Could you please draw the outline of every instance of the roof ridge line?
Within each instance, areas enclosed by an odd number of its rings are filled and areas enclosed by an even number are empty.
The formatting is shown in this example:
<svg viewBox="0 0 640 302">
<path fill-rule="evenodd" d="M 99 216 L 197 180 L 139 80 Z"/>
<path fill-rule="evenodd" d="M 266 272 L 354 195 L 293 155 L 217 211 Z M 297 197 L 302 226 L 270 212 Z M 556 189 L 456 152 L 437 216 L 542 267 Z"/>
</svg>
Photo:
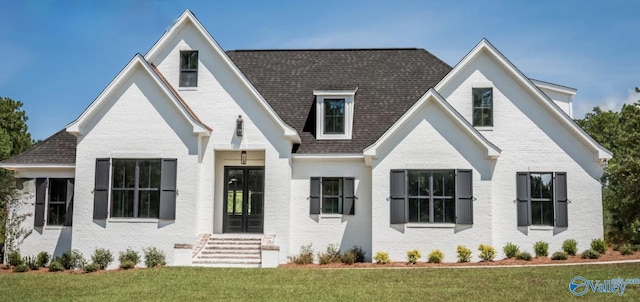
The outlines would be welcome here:
<svg viewBox="0 0 640 302">
<path fill-rule="evenodd" d="M 391 48 L 298 48 L 300 49 L 293 48 L 271 49 L 244 49 L 226 50 L 226 52 L 278 52 L 283 51 L 281 52 L 288 51 L 378 51 L 401 50 L 426 50 L 426 49 L 415 47 L 408 47 L 404 48 L 400 47 L 395 47 Z"/>
</svg>

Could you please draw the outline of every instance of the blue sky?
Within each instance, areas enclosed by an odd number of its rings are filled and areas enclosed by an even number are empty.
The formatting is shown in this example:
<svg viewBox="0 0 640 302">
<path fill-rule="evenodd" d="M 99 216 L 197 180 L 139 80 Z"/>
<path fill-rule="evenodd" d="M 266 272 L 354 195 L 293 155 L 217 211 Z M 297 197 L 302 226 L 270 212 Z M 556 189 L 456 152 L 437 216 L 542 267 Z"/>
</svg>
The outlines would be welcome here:
<svg viewBox="0 0 640 302">
<path fill-rule="evenodd" d="M 29 129 L 35 139 L 43 139 L 63 128 L 80 115 L 136 53 L 145 54 L 185 9 L 189 8 L 224 49 L 420 47 L 428 50 L 453 66 L 485 36 L 528 77 L 577 88 L 579 92 L 574 100 L 574 117 L 581 117 L 595 106 L 617 110 L 624 103 L 632 103 L 640 99 L 633 87 L 640 86 L 640 1 L 379 1 L 375 0 L 359 1 L 102 1 L 0 1 L 0 95 L 22 101 L 29 118 Z"/>
</svg>

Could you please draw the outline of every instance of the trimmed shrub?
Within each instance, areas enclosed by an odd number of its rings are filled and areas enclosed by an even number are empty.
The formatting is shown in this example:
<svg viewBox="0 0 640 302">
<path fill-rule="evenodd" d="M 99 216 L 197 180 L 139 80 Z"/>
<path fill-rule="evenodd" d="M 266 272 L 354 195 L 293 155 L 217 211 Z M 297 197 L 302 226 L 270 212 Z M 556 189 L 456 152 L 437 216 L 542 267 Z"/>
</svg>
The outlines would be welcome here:
<svg viewBox="0 0 640 302">
<path fill-rule="evenodd" d="M 353 246 L 352 249 L 349 250 L 349 252 L 353 253 L 355 256 L 356 257 L 355 262 L 365 262 L 366 260 L 366 252 L 359 246 Z"/>
<path fill-rule="evenodd" d="M 114 259 L 112 254 L 111 254 L 110 250 L 101 248 L 97 248 L 91 256 L 92 263 L 97 264 L 101 270 L 105 269 L 107 267 L 112 263 Z"/>
<path fill-rule="evenodd" d="M 568 239 L 564 241 L 562 245 L 562 250 L 569 255 L 574 256 L 577 254 L 578 250 L 577 245 L 577 241 L 573 239 Z"/>
<path fill-rule="evenodd" d="M 566 252 L 562 251 L 556 251 L 558 252 L 554 252 L 551 257 L 552 260 L 566 260 L 568 259 L 568 255 Z"/>
<path fill-rule="evenodd" d="M 471 249 L 470 249 L 463 245 L 458 245 L 457 248 L 457 254 L 458 262 L 462 263 L 465 262 L 469 262 L 471 259 L 472 253 Z"/>
<path fill-rule="evenodd" d="M 331 263 L 336 263 L 341 261 L 340 257 L 340 253 L 337 247 L 333 244 L 329 244 L 327 247 L 325 252 L 321 252 L 317 254 L 318 258 L 319 264 L 323 265 Z"/>
<path fill-rule="evenodd" d="M 30 256 L 26 256 L 28 257 L 23 258 L 22 264 L 26 265 L 29 269 L 33 270 L 37 270 L 39 267 L 36 262 L 36 258 Z"/>
<path fill-rule="evenodd" d="M 57 260 L 63 265 L 64 269 L 82 269 L 86 261 L 83 257 L 82 253 L 77 250 L 70 250 L 66 252 Z"/>
<path fill-rule="evenodd" d="M 620 249 L 621 256 L 622 255 L 633 255 L 635 252 L 631 245 L 628 244 L 624 244 Z"/>
<path fill-rule="evenodd" d="M 14 267 L 14 272 L 25 272 L 29 270 L 29 269 L 28 265 L 24 264 L 20 264 Z"/>
<path fill-rule="evenodd" d="M 480 256 L 481 261 L 492 261 L 495 257 L 496 253 L 494 248 L 490 245 L 480 244 L 478 248 L 480 252 L 479 258 Z"/>
<path fill-rule="evenodd" d="M 515 258 L 518 260 L 532 261 L 532 255 L 528 252 L 524 251 L 517 254 Z"/>
<path fill-rule="evenodd" d="M 119 253 L 119 256 L 120 268 L 127 269 L 135 268 L 136 265 L 140 263 L 140 257 L 139 253 L 129 248 L 125 251 Z"/>
<path fill-rule="evenodd" d="M 548 243 L 547 243 L 543 241 L 539 241 L 534 244 L 534 252 L 537 258 L 538 257 L 544 257 L 548 256 Z"/>
<path fill-rule="evenodd" d="M 101 269 L 100 265 L 96 263 L 90 263 L 92 264 L 85 265 L 83 268 L 84 272 L 87 273 L 91 273 L 97 271 Z"/>
<path fill-rule="evenodd" d="M 581 258 L 586 259 L 598 259 L 600 255 L 598 252 L 592 249 L 587 249 L 589 250 L 586 250 L 582 253 Z"/>
<path fill-rule="evenodd" d="M 145 266 L 149 268 L 154 267 L 161 265 L 162 266 L 166 265 L 166 257 L 164 252 L 160 250 L 159 250 L 155 247 L 148 247 L 143 249 L 145 260 Z"/>
<path fill-rule="evenodd" d="M 591 249 L 601 254 L 605 254 L 606 252 L 607 246 L 604 240 L 602 239 L 596 238 L 598 239 L 593 239 L 591 243 Z"/>
<path fill-rule="evenodd" d="M 46 267 L 50 260 L 51 258 L 49 253 L 42 251 L 37 255 L 36 260 L 36 265 L 39 267 Z"/>
<path fill-rule="evenodd" d="M 15 250 L 9 253 L 7 257 L 9 265 L 15 267 L 21 264 L 23 264 L 23 259 L 19 251 Z"/>
<path fill-rule="evenodd" d="M 390 260 L 389 256 L 387 252 L 376 252 L 374 259 L 375 260 L 377 264 L 386 264 L 390 262 Z"/>
<path fill-rule="evenodd" d="M 437 249 L 433 251 L 428 255 L 428 262 L 433 263 L 441 263 L 444 257 L 444 256 L 443 252 Z"/>
<path fill-rule="evenodd" d="M 290 256 L 288 257 L 291 263 L 299 264 L 303 265 L 305 264 L 309 264 L 313 263 L 314 258 L 314 254 L 310 243 L 309 245 L 305 246 L 304 245 L 300 247 L 300 253 L 297 255 Z"/>
<path fill-rule="evenodd" d="M 355 262 L 357 257 L 355 253 L 352 251 L 348 251 L 341 255 L 341 262 L 345 264 L 351 265 Z"/>
<path fill-rule="evenodd" d="M 55 260 L 51 262 L 49 266 L 49 272 L 53 272 L 64 271 L 64 268 L 62 264 L 58 261 Z"/>
<path fill-rule="evenodd" d="M 407 252 L 407 260 L 409 264 L 415 264 L 421 258 L 421 254 L 418 249 L 414 249 Z"/>
<path fill-rule="evenodd" d="M 503 247 L 503 251 L 506 257 L 508 258 L 512 258 L 516 256 L 519 252 L 519 247 L 516 245 L 510 242 Z"/>
</svg>

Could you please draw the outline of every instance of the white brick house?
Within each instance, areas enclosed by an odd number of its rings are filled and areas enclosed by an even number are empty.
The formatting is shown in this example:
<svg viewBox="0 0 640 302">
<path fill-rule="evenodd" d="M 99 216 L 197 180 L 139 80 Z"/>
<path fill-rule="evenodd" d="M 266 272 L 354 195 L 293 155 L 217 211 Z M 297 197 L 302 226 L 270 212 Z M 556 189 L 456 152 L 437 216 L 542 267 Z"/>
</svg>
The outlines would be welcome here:
<svg viewBox="0 0 640 302">
<path fill-rule="evenodd" d="M 531 252 L 534 241 L 548 241 L 551 251 L 558 250 L 565 239 L 577 239 L 581 250 L 603 233 L 600 175 L 602 165 L 612 155 L 572 122 L 571 107 L 575 89 L 528 78 L 485 39 L 453 68 L 423 49 L 351 49 L 223 51 L 190 11 L 185 11 L 147 54 L 135 56 L 78 119 L 33 149 L 0 163 L 0 167 L 14 171 L 29 216 L 24 226 L 35 229 L 20 248 L 28 256 L 43 250 L 56 255 L 75 248 L 88 257 L 97 247 L 108 248 L 115 254 L 128 248 L 158 247 L 166 253 L 170 265 L 275 266 L 298 252 L 300 246 L 311 244 L 317 252 L 334 243 L 344 251 L 356 245 L 362 247 L 370 258 L 376 251 L 388 251 L 393 260 L 404 261 L 407 249 L 443 250 L 446 261 L 455 261 L 455 249 L 460 243 L 473 249 L 483 242 L 499 249 L 510 241 Z M 231 243 L 248 247 L 222 254 Z"/>
</svg>

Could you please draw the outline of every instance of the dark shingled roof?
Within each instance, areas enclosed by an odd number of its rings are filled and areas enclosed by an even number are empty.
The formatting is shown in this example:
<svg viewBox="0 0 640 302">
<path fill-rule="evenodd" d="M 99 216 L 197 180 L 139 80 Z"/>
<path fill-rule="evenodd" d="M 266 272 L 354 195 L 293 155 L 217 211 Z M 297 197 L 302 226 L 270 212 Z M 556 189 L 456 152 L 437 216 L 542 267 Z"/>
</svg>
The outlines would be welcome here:
<svg viewBox="0 0 640 302">
<path fill-rule="evenodd" d="M 0 162 L 2 164 L 15 164 L 19 165 L 24 164 L 75 164 L 77 139 L 76 137 L 67 132 L 63 129 L 30 149 L 20 154 Z"/>
<path fill-rule="evenodd" d="M 302 144 L 293 152 L 300 153 L 360 153 L 379 138 L 396 121 L 430 88 L 434 87 L 452 68 L 448 65 L 424 49 L 406 48 L 404 49 L 331 49 L 309 50 L 245 50 L 227 51 L 228 55 L 260 93 L 286 123 L 297 130 L 302 139 Z M 354 119 L 352 140 L 315 140 L 315 114 L 313 90 L 351 89 L 358 88 L 354 101 Z"/>
</svg>

